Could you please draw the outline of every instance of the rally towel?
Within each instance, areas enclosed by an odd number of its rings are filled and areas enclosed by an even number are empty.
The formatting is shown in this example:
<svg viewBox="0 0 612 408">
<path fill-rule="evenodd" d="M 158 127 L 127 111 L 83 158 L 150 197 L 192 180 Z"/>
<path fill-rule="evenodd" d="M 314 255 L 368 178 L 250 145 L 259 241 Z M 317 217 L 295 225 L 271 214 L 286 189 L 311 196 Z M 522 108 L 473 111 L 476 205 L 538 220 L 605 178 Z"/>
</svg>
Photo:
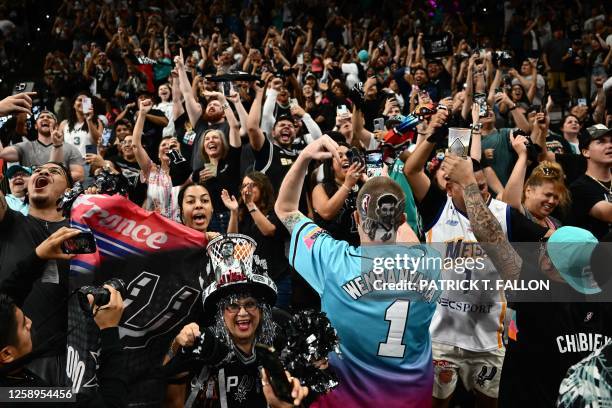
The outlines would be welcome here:
<svg viewBox="0 0 612 408">
<path fill-rule="evenodd" d="M 120 195 L 83 195 L 76 200 L 71 213 L 71 226 L 94 234 L 98 250 L 95 254 L 79 255 L 71 261 L 70 290 L 86 285 L 99 285 L 112 277 L 122 278 L 127 288 L 127 295 L 123 302 L 125 307 L 119 329 L 121 340 L 127 352 L 126 375 L 130 384 L 130 404 L 141 406 L 159 406 L 165 387 L 165 380 L 156 376 L 164 356 L 174 336 L 202 310 L 200 276 L 205 270 L 205 235 L 154 213 L 146 211 Z M 76 297 L 72 297 L 69 304 L 68 320 L 67 363 L 66 374 L 74 392 L 86 393 L 98 386 L 96 375 L 99 353 L 98 329 L 94 322 L 81 311 Z"/>
</svg>

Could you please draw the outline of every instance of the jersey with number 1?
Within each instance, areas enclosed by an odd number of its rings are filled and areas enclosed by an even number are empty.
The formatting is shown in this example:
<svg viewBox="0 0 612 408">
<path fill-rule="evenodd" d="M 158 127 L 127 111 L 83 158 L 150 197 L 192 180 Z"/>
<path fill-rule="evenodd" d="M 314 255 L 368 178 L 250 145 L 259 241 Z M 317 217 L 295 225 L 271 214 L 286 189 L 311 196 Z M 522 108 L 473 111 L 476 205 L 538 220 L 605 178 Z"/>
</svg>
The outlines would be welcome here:
<svg viewBox="0 0 612 408">
<path fill-rule="evenodd" d="M 294 227 L 291 240 L 290 261 L 295 270 L 320 294 L 322 309 L 327 314 L 339 336 L 341 356 L 330 353 L 330 364 L 339 378 L 339 385 L 331 392 L 320 397 L 312 407 L 366 407 L 379 406 L 385 408 L 430 406 L 432 397 L 433 371 L 429 326 L 436 307 L 436 298 L 430 293 L 406 289 L 400 290 L 389 290 L 389 285 L 409 278 L 400 272 L 376 269 L 377 273 L 373 272 L 373 259 L 382 252 L 376 249 L 384 246 L 353 248 L 343 241 L 335 240 L 309 219 L 305 218 Z M 411 257 L 439 257 L 438 253 L 422 245 L 408 246 L 394 245 L 393 254 L 402 252 Z M 438 279 L 440 270 L 431 264 L 429 269 L 421 268 L 412 275 L 427 280 Z"/>
</svg>

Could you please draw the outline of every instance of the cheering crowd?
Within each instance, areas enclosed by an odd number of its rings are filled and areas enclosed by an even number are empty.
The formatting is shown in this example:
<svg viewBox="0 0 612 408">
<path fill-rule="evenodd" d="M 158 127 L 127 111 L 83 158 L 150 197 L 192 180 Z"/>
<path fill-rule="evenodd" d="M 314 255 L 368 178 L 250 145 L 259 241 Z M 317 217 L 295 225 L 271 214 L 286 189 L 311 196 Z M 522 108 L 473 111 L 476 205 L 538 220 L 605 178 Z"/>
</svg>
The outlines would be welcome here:
<svg viewBox="0 0 612 408">
<path fill-rule="evenodd" d="M 17 81 L 14 93 L 0 100 L 0 387 L 70 387 L 79 406 L 258 407 L 312 406 L 317 407 L 496 407 L 594 407 L 612 405 L 612 300 L 608 283 L 612 253 L 612 161 L 612 11 L 606 2 L 480 1 L 469 3 L 445 1 L 372 2 L 302 1 L 196 1 L 63 0 L 52 17 L 39 77 Z M 551 291 L 537 299 L 514 290 L 380 290 L 373 281 L 400 282 L 403 272 L 373 273 L 373 258 L 399 256 L 484 259 L 480 269 L 413 266 L 422 280 L 524 281 L 545 279 Z M 0 70 L 24 37 L 6 10 L 0 10 Z M 66 249 L 84 231 L 94 237 L 92 251 Z M 310 346 L 286 345 L 305 332 Z M 279 356 L 287 372 L 270 369 Z M 338 337 L 321 334 L 328 321 Z M 305 366 L 288 364 L 303 357 Z M 276 354 L 258 343 L 276 347 Z"/>
</svg>

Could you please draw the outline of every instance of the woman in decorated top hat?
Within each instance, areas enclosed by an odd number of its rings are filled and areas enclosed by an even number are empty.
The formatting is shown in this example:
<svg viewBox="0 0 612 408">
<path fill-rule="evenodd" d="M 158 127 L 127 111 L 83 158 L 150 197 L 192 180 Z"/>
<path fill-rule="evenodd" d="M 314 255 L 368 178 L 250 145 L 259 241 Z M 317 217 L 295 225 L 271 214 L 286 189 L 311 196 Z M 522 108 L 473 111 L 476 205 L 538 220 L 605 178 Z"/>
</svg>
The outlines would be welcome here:
<svg viewBox="0 0 612 408">
<path fill-rule="evenodd" d="M 173 341 L 169 355 L 168 372 L 182 372 L 184 382 L 191 376 L 185 372 L 194 374 L 189 392 L 185 393 L 185 383 L 172 385 L 168 389 L 168 406 L 233 408 L 238 407 L 289 407 L 294 405 L 278 399 L 268 382 L 266 375 L 259 371 L 260 364 L 255 349 L 255 343 L 272 345 L 279 332 L 279 327 L 272 318 L 272 307 L 276 300 L 276 286 L 266 273 L 258 270 L 252 264 L 252 255 L 256 244 L 250 237 L 238 234 L 230 234 L 213 239 L 208 246 L 208 252 L 212 262 L 212 269 L 208 275 L 212 281 L 206 288 L 202 296 L 204 306 L 203 327 L 194 322 L 185 326 Z M 293 404 L 299 405 L 308 393 L 308 388 L 300 386 L 298 379 L 288 377 L 293 388 L 291 394 Z M 231 246 L 227 243 L 233 244 L 235 258 L 242 267 L 224 271 L 228 263 L 227 249 Z M 247 252 L 245 256 L 239 255 L 240 251 Z"/>
</svg>

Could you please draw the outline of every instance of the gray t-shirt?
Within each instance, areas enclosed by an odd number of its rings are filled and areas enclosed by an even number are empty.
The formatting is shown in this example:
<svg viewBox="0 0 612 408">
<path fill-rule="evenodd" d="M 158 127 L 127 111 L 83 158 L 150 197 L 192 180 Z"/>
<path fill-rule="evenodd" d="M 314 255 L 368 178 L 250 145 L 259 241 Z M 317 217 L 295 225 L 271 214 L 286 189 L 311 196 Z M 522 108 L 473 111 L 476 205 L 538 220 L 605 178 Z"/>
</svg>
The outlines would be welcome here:
<svg viewBox="0 0 612 408">
<path fill-rule="evenodd" d="M 14 145 L 19 155 L 19 160 L 21 165 L 30 167 L 43 165 L 49 161 L 50 155 L 53 148 L 52 144 L 46 145 L 37 140 L 33 141 L 30 141 L 18 143 Z M 79 165 L 84 166 L 85 162 L 79 150 L 73 145 L 69 143 L 64 143 L 63 148 L 64 158 L 63 162 L 67 169 L 71 165 Z"/>
</svg>

